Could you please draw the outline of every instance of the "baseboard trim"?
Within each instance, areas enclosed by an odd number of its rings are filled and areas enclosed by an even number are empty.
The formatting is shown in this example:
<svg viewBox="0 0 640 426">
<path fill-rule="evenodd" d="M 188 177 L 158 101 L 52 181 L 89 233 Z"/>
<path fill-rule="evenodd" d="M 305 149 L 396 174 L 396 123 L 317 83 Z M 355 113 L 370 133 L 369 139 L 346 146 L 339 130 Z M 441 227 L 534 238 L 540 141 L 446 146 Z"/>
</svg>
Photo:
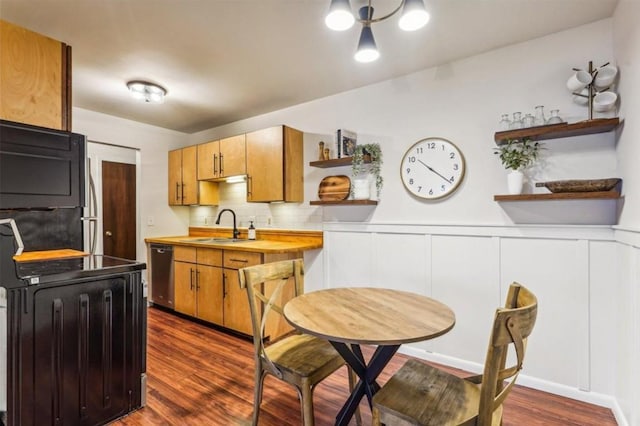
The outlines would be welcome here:
<svg viewBox="0 0 640 426">
<path fill-rule="evenodd" d="M 545 380 L 540 379 L 520 373 L 517 384 L 524 386 L 546 392 L 611 409 L 619 426 L 628 426 L 629 424 L 623 412 L 616 399 L 609 395 L 593 392 L 583 391 L 579 389 Z M 410 346 L 403 345 L 398 352 L 411 356 L 451 367 L 461 369 L 476 374 L 482 373 L 483 365 L 444 355 L 430 352 Z"/>
</svg>

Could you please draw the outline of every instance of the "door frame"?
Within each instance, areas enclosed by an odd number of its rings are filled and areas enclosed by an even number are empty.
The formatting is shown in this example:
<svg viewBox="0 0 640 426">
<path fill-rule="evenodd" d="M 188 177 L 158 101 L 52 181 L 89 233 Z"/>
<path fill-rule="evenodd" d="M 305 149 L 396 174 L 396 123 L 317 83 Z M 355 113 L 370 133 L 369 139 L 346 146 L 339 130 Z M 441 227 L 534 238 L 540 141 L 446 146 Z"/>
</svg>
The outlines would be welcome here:
<svg viewBox="0 0 640 426">
<path fill-rule="evenodd" d="M 144 247 L 140 247 L 141 224 L 140 199 L 141 177 L 141 154 L 140 149 L 96 141 L 87 139 L 87 181 L 90 174 L 93 178 L 95 187 L 97 206 L 95 214 L 98 218 L 96 230 L 97 234 L 96 243 L 96 254 L 103 254 L 103 235 L 104 231 L 103 227 L 102 178 L 102 161 L 116 162 L 136 165 L 136 175 L 135 179 L 136 189 L 136 212 L 135 216 L 136 224 L 136 258 L 137 260 L 144 251 Z M 85 246 L 85 250 L 89 250 L 91 241 L 90 230 L 90 223 L 86 221 L 84 236 Z M 89 185 L 87 184 L 87 188 L 85 212 L 85 216 L 89 216 L 91 198 Z"/>
</svg>

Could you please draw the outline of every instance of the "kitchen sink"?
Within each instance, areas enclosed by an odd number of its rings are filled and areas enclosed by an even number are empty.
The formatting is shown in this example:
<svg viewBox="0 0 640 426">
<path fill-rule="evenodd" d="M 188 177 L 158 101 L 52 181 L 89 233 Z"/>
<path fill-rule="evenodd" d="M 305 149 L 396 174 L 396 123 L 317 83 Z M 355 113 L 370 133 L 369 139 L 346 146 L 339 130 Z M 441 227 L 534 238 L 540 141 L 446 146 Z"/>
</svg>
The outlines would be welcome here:
<svg viewBox="0 0 640 426">
<path fill-rule="evenodd" d="M 222 244 L 239 242 L 248 241 L 243 239 L 228 238 L 220 237 L 209 237 L 205 238 L 193 238 L 180 240 L 183 242 L 198 243 L 218 244 Z"/>
</svg>

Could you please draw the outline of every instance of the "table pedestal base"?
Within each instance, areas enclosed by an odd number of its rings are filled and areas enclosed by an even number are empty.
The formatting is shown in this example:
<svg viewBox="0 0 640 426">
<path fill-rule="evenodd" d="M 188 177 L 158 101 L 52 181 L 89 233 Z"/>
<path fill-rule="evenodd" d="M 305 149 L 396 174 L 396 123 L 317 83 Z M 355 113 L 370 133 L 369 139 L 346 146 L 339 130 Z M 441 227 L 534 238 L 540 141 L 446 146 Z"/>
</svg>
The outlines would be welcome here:
<svg viewBox="0 0 640 426">
<path fill-rule="evenodd" d="M 368 364 L 364 358 L 360 345 L 354 344 L 350 345 L 340 342 L 330 341 L 332 345 L 356 374 L 359 378 L 358 382 L 350 396 L 336 417 L 336 425 L 347 426 L 364 395 L 366 395 L 370 407 L 372 407 L 372 400 L 373 396 L 380 388 L 376 380 L 379 375 L 401 345 L 378 346 L 375 351 Z"/>
</svg>

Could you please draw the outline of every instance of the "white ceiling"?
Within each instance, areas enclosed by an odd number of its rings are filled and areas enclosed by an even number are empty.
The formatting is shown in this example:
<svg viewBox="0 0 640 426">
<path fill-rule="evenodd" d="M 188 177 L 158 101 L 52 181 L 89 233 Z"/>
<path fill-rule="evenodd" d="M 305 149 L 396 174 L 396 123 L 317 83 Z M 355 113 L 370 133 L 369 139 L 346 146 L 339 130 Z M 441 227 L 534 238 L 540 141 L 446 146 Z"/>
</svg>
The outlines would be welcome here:
<svg viewBox="0 0 640 426">
<path fill-rule="evenodd" d="M 360 30 L 358 25 L 345 32 L 333 32 L 323 25 L 330 0 L 0 0 L 0 18 L 67 43 L 73 47 L 73 105 L 79 107 L 183 132 L 191 133 L 356 88 L 504 46 L 610 17 L 619 0 L 424 0 L 432 16 L 428 26 L 410 34 L 399 30 L 396 16 L 372 26 L 381 57 L 377 62 L 361 64 L 352 60 Z M 165 104 L 154 105 L 137 102 L 129 97 L 125 82 L 136 79 L 149 80 L 168 88 Z M 377 15 L 390 12 L 401 0 L 373 0 Z M 350 0 L 354 11 L 367 0 Z"/>
</svg>

